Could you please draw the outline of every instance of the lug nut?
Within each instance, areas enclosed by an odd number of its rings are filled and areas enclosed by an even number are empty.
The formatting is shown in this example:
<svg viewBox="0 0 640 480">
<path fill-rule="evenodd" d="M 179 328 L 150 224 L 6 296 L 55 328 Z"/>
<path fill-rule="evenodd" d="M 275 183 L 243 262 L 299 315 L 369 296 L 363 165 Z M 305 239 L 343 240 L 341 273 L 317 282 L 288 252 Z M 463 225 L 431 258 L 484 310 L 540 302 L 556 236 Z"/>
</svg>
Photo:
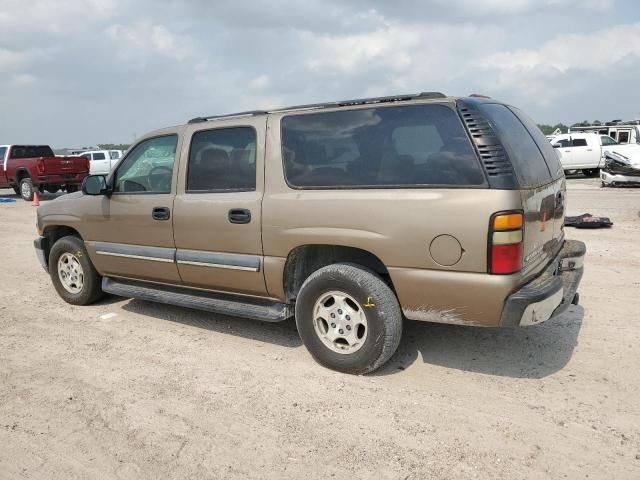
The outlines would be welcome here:
<svg viewBox="0 0 640 480">
<path fill-rule="evenodd" d="M 350 316 L 349 315 L 345 315 L 347 316 L 345 317 L 348 322 L 350 320 Z"/>
<path fill-rule="evenodd" d="M 331 313 L 330 316 L 331 318 L 335 318 L 335 314 L 333 313 Z"/>
<path fill-rule="evenodd" d="M 343 334 L 345 332 L 341 329 L 339 329 L 339 334 Z"/>
<path fill-rule="evenodd" d="M 349 325 L 348 326 L 347 324 L 346 329 L 350 331 L 352 327 Z"/>
<path fill-rule="evenodd" d="M 331 323 L 331 327 L 334 328 L 336 327 L 336 324 L 335 323 Z"/>
<path fill-rule="evenodd" d="M 341 314 L 343 313 L 341 309 L 338 309 L 338 314 L 342 315 Z"/>
</svg>

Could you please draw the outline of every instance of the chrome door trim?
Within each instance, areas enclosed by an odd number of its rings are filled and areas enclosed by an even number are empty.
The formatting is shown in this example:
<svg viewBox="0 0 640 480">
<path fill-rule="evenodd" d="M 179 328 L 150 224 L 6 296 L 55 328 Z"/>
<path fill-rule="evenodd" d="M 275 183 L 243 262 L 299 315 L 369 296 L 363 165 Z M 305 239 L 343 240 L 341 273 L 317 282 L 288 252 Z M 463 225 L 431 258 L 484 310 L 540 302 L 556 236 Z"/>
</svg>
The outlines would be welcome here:
<svg viewBox="0 0 640 480">
<path fill-rule="evenodd" d="M 95 246 L 96 254 L 110 256 L 134 259 L 171 263 L 175 261 L 175 248 L 160 247 L 137 245 L 126 244 L 106 242 L 95 242 Z"/>
<path fill-rule="evenodd" d="M 196 250 L 191 250 L 177 249 L 176 254 L 176 260 L 179 265 L 187 265 L 229 269 L 256 272 L 260 271 L 261 263 L 261 259 L 259 256 L 243 254 L 233 254 L 217 252 L 211 252 Z"/>
</svg>

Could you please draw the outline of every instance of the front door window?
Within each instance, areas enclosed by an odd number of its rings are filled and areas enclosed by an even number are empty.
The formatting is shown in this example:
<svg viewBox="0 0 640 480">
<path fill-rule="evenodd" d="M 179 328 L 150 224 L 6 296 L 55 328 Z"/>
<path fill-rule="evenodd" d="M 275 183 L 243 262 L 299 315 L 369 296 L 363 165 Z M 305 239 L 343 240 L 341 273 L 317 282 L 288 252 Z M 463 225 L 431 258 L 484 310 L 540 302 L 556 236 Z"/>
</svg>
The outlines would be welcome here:
<svg viewBox="0 0 640 480">
<path fill-rule="evenodd" d="M 113 189 L 115 193 L 170 193 L 178 138 L 177 135 L 169 135 L 145 140 L 135 146 L 123 161 L 117 171 Z"/>
</svg>

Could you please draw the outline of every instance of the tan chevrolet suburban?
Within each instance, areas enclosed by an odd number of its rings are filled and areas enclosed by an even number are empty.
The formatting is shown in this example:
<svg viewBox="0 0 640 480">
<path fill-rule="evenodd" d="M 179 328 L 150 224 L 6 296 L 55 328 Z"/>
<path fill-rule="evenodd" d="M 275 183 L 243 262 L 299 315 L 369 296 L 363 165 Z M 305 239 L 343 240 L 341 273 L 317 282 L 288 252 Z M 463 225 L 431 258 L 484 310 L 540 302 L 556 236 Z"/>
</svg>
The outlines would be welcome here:
<svg viewBox="0 0 640 480">
<path fill-rule="evenodd" d="M 317 362 L 337 371 L 360 374 L 376 370 L 392 356 L 400 341 L 403 318 L 477 326 L 508 327 L 535 325 L 559 314 L 578 299 L 577 289 L 582 275 L 585 244 L 564 239 L 565 179 L 556 152 L 534 123 L 518 109 L 485 97 L 452 98 L 436 92 L 345 101 L 193 119 L 185 125 L 154 131 L 135 143 L 108 176 L 93 175 L 86 178 L 81 192 L 65 195 L 38 208 L 37 252 L 59 295 L 69 303 L 86 306 L 107 293 L 274 322 L 294 317 L 303 342 Z"/>
</svg>

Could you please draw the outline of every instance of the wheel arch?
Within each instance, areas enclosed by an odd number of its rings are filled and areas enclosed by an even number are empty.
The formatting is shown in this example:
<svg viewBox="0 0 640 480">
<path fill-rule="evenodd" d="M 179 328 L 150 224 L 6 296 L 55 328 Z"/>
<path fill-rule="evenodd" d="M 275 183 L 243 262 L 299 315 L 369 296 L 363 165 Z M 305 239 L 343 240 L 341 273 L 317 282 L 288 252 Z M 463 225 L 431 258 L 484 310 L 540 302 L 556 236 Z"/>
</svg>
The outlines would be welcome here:
<svg viewBox="0 0 640 480">
<path fill-rule="evenodd" d="M 27 168 L 21 167 L 16 170 L 16 180 L 15 180 L 18 185 L 23 179 L 28 178 L 29 178 L 33 180 L 30 173 Z"/>
<path fill-rule="evenodd" d="M 46 239 L 44 253 L 48 264 L 49 254 L 54 244 L 61 238 L 68 236 L 74 236 L 82 240 L 83 239 L 79 231 L 72 227 L 65 225 L 51 225 L 46 227 L 43 231 L 43 235 Z"/>
<path fill-rule="evenodd" d="M 352 263 L 366 267 L 375 272 L 395 291 L 388 271 L 384 263 L 378 256 L 367 250 L 349 246 L 325 244 L 305 244 L 293 248 L 287 256 L 283 273 L 283 288 L 286 302 L 293 302 L 305 280 L 314 272 L 328 265 L 336 263 Z"/>
</svg>

